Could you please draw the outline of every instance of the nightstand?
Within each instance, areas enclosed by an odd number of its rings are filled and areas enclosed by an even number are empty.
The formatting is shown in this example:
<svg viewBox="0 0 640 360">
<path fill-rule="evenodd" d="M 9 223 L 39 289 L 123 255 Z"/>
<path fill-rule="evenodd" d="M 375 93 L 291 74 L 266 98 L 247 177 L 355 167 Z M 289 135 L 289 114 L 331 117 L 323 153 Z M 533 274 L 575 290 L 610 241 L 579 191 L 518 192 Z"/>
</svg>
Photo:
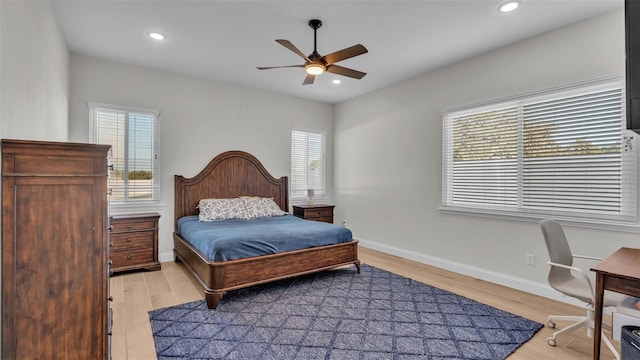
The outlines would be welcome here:
<svg viewBox="0 0 640 360">
<path fill-rule="evenodd" d="M 110 217 L 110 258 L 112 262 L 111 269 L 115 272 L 140 269 L 153 270 L 161 270 L 161 265 L 158 259 L 158 223 L 160 215 L 156 213 L 146 213 L 148 214 L 115 215 Z"/>
<path fill-rule="evenodd" d="M 329 223 L 333 223 L 333 212 L 335 205 L 316 204 L 318 205 L 293 205 L 293 215 L 301 218 L 309 220 L 320 221 Z"/>
</svg>

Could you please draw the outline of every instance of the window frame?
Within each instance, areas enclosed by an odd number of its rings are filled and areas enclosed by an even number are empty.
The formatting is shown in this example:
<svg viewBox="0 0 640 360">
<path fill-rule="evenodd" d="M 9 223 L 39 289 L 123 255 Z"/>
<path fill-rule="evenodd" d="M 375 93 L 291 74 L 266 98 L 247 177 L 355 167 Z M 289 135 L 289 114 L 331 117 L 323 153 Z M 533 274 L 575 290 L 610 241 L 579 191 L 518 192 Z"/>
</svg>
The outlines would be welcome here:
<svg viewBox="0 0 640 360">
<path fill-rule="evenodd" d="M 321 178 L 321 182 L 322 184 L 321 189 L 314 188 L 314 192 L 313 201 L 316 202 L 328 201 L 326 189 L 327 145 L 327 135 L 326 131 L 308 129 L 306 128 L 297 128 L 292 128 L 290 137 L 291 141 L 291 145 L 290 170 L 291 172 L 289 184 L 290 189 L 289 190 L 290 203 L 294 204 L 307 204 L 308 199 L 306 190 L 310 187 L 307 182 L 307 189 L 301 190 L 293 187 L 295 182 L 294 175 L 295 173 L 293 168 L 294 164 L 294 132 L 304 133 L 305 135 L 314 134 L 322 136 L 322 145 Z"/>
<path fill-rule="evenodd" d="M 640 226 L 637 222 L 637 206 L 636 202 L 638 193 L 637 170 L 637 148 L 627 154 L 622 150 L 621 163 L 627 161 L 632 158 L 633 165 L 621 165 L 621 171 L 627 171 L 632 170 L 633 175 L 620 175 L 622 186 L 620 198 L 632 206 L 633 215 L 620 215 L 612 216 L 592 214 L 585 215 L 569 211 L 562 211 L 531 209 L 522 206 L 523 180 L 523 124 L 522 109 L 528 104 L 606 89 L 613 87 L 621 90 L 621 112 L 620 127 L 621 143 L 632 145 L 637 142 L 638 134 L 626 130 L 626 118 L 624 78 L 617 76 L 593 81 L 578 83 L 494 101 L 446 111 L 442 114 L 443 127 L 442 146 L 442 204 L 439 209 L 441 213 L 450 214 L 459 214 L 483 217 L 536 222 L 545 218 L 552 217 L 568 225 L 591 228 L 605 229 L 628 232 L 640 232 Z M 453 153 L 453 144 L 449 142 L 453 132 L 449 133 L 449 119 L 463 115 L 495 110 L 514 106 L 518 107 L 518 169 L 516 174 L 518 187 L 517 196 L 518 205 L 514 207 L 503 207 L 473 206 L 454 204 L 449 197 L 452 159 Z M 627 192 L 633 193 L 629 199 L 623 198 Z M 629 177 L 633 177 L 631 186 Z M 448 144 L 452 150 L 447 149 Z"/>
<path fill-rule="evenodd" d="M 100 110 L 126 113 L 127 125 L 128 127 L 129 114 L 135 114 L 153 116 L 154 120 L 153 137 L 153 151 L 154 155 L 152 161 L 153 172 L 152 193 L 152 198 L 143 200 L 134 200 L 130 199 L 121 201 L 115 201 L 110 198 L 110 203 L 109 205 L 111 214 L 151 211 L 158 211 L 162 210 L 161 198 L 160 175 L 159 165 L 160 161 L 160 111 L 155 109 L 151 109 L 110 104 L 95 102 L 88 102 L 90 117 L 89 127 L 91 143 L 97 143 L 96 111 Z M 127 147 L 128 143 L 123 146 Z"/>
</svg>

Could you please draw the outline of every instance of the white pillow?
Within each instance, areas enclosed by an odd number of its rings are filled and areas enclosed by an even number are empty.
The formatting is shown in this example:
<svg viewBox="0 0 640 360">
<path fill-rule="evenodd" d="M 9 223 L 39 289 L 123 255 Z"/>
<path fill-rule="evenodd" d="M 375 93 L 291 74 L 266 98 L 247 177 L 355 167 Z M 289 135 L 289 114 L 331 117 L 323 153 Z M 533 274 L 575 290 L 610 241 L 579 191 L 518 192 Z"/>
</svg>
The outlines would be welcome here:
<svg viewBox="0 0 640 360">
<path fill-rule="evenodd" d="M 239 198 L 241 198 L 244 202 L 246 209 L 248 219 L 252 219 L 262 217 L 282 216 L 288 213 L 282 210 L 272 198 L 253 197 L 243 196 Z"/>
<path fill-rule="evenodd" d="M 199 221 L 204 222 L 231 219 L 248 219 L 244 201 L 239 198 L 233 198 L 229 199 L 201 199 L 198 205 L 199 213 Z"/>
</svg>

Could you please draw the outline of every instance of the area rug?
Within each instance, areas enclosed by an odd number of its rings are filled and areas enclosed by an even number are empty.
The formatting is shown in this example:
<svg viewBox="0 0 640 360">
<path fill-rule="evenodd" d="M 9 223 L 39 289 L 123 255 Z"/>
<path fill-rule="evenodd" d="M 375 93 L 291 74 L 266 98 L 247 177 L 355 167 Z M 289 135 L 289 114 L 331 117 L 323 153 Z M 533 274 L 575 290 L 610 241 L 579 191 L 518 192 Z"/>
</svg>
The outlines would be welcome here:
<svg viewBox="0 0 640 360">
<path fill-rule="evenodd" d="M 356 274 L 355 267 L 322 272 L 266 284 L 227 293 L 216 310 L 208 310 L 204 300 L 151 311 L 150 318 L 158 359 L 343 359 L 427 359 L 432 360 L 449 359 L 503 359 L 532 337 L 544 325 L 461 296 L 367 265 L 362 265 L 362 273 Z"/>
</svg>

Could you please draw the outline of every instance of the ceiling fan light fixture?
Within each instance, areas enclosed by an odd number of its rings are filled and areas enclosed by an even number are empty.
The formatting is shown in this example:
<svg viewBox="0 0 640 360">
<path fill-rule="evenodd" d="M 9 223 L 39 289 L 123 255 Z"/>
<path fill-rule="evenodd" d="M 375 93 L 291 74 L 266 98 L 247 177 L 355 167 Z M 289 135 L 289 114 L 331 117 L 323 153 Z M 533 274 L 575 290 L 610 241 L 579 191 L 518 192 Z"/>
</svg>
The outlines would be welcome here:
<svg viewBox="0 0 640 360">
<path fill-rule="evenodd" d="M 311 64 L 306 65 L 305 67 L 307 74 L 314 75 L 319 75 L 323 73 L 326 70 L 324 66 L 320 64 L 311 63 Z"/>
<path fill-rule="evenodd" d="M 516 1 L 509 1 L 502 4 L 501 4 L 499 8 L 501 12 L 510 12 L 514 10 L 519 7 L 519 3 Z"/>
<path fill-rule="evenodd" d="M 165 38 L 166 37 L 162 34 L 157 32 L 149 32 L 148 34 L 152 39 L 159 40 L 164 40 Z"/>
</svg>

